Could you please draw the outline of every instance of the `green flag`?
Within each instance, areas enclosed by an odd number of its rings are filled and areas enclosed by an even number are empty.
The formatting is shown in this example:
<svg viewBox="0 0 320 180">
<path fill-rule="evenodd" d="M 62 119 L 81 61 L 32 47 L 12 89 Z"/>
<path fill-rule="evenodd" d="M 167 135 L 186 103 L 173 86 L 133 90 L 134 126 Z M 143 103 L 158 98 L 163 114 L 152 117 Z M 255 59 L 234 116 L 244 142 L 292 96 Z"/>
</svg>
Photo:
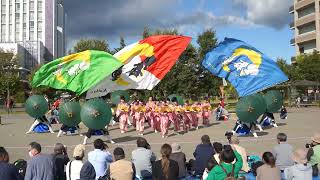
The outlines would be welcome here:
<svg viewBox="0 0 320 180">
<path fill-rule="evenodd" d="M 113 71 L 114 71 L 123 65 L 119 60 L 115 58 L 110 54 L 106 52 L 102 51 L 91 50 L 87 50 L 82 52 L 74 54 L 69 55 L 52 61 L 42 66 L 35 74 L 33 78 L 31 83 L 32 87 L 47 86 L 57 89 L 65 89 L 70 90 L 74 92 L 79 95 L 83 93 L 89 89 L 107 76 L 111 75 Z"/>
</svg>

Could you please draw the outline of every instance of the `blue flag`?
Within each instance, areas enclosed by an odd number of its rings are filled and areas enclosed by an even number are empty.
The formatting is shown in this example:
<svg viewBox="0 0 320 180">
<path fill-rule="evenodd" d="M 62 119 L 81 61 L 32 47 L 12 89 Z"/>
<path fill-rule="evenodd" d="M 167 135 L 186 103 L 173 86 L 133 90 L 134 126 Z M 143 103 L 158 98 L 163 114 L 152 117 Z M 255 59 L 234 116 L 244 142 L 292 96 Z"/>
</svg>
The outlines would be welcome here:
<svg viewBox="0 0 320 180">
<path fill-rule="evenodd" d="M 280 69 L 275 62 L 253 47 L 242 41 L 235 39 L 229 38 L 225 38 L 225 40 L 219 44 L 216 48 L 211 51 L 207 53 L 203 61 L 202 60 L 202 65 L 207 69 L 213 74 L 227 80 L 234 86 L 238 93 L 240 97 L 250 95 L 286 81 L 289 79 Z"/>
</svg>

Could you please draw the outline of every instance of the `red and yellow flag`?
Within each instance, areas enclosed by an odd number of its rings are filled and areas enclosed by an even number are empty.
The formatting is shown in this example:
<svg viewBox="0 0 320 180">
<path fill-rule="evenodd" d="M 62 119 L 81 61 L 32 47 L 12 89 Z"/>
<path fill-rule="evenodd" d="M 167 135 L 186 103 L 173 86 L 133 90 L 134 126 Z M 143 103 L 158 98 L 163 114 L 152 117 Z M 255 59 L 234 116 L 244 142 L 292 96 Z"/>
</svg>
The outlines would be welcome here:
<svg viewBox="0 0 320 180">
<path fill-rule="evenodd" d="M 152 90 L 170 70 L 176 62 L 181 54 L 186 48 L 191 41 L 191 37 L 171 35 L 155 35 L 157 36 L 152 36 L 130 45 L 124 48 L 114 55 L 119 60 L 126 65 L 115 71 L 87 92 L 87 98 L 91 98 L 103 96 L 110 92 L 117 90 L 134 89 L 145 89 Z"/>
</svg>

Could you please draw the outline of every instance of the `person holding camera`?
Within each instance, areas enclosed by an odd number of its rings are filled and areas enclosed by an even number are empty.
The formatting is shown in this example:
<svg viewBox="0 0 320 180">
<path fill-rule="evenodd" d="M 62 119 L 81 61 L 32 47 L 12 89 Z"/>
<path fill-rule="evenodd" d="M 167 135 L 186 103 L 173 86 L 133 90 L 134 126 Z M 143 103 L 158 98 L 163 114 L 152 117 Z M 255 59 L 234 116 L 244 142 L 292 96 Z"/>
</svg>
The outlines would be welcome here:
<svg viewBox="0 0 320 180">
<path fill-rule="evenodd" d="M 312 143 L 308 144 L 306 144 L 306 148 L 310 149 L 308 151 L 307 158 L 309 162 L 312 166 L 312 171 L 313 176 L 318 176 L 319 174 L 318 164 L 320 163 L 320 133 L 315 133 L 311 139 L 312 141 Z"/>
<path fill-rule="evenodd" d="M 65 164 L 66 166 L 69 161 L 69 158 L 67 152 L 66 146 L 60 143 L 56 143 L 54 149 L 53 157 L 55 168 L 55 180 L 66 180 L 66 174 L 64 170 L 65 168 Z"/>
</svg>

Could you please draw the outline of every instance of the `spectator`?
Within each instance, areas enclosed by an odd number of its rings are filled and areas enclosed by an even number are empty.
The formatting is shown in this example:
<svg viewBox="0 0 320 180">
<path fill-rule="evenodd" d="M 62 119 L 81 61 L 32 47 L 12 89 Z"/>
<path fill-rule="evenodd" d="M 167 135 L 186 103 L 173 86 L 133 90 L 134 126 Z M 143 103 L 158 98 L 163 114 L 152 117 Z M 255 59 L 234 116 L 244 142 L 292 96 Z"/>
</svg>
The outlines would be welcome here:
<svg viewBox="0 0 320 180">
<path fill-rule="evenodd" d="M 96 174 L 94 166 L 88 161 L 84 163 L 80 171 L 80 180 L 95 180 L 96 178 Z"/>
<path fill-rule="evenodd" d="M 176 143 L 174 143 L 171 145 L 172 149 L 172 154 L 170 154 L 170 159 L 176 161 L 178 163 L 179 169 L 179 178 L 181 179 L 186 178 L 186 173 L 187 175 L 186 168 L 186 157 L 184 153 L 183 153 L 180 145 Z"/>
<path fill-rule="evenodd" d="M 320 133 L 315 133 L 313 137 L 310 139 L 312 139 L 312 143 L 308 146 L 309 148 L 307 156 L 308 159 L 310 164 L 312 165 L 313 172 L 313 176 L 318 176 L 319 174 L 318 164 L 320 163 Z"/>
<path fill-rule="evenodd" d="M 123 149 L 119 147 L 118 147 L 114 149 L 114 156 L 115 162 L 111 163 L 107 172 L 107 173 L 106 177 L 109 179 L 113 179 L 118 180 L 116 179 L 123 180 L 134 180 L 135 178 L 135 168 L 133 163 L 124 159 L 125 158 L 125 154 Z"/>
<path fill-rule="evenodd" d="M 173 160 L 169 159 L 172 149 L 170 145 L 168 144 L 164 144 L 163 146 L 162 144 L 161 151 L 162 159 L 155 162 L 152 167 L 152 172 L 153 180 L 175 180 L 179 179 L 179 166 L 177 162 Z"/>
<path fill-rule="evenodd" d="M 292 158 L 294 161 L 296 163 L 292 166 L 284 170 L 284 175 L 285 179 L 290 180 L 303 180 L 312 179 L 312 168 L 307 159 L 307 151 L 303 149 L 298 149 L 293 153 Z"/>
<path fill-rule="evenodd" d="M 31 158 L 28 162 L 26 171 L 25 180 L 53 180 L 54 178 L 54 166 L 53 157 L 50 155 L 42 154 L 41 151 L 41 145 L 36 142 L 32 142 L 28 145 L 30 145 L 29 151 L 29 155 Z"/>
<path fill-rule="evenodd" d="M 94 142 L 94 150 L 88 153 L 88 161 L 91 163 L 95 170 L 96 178 L 97 179 L 101 176 L 103 176 L 108 168 L 109 164 L 113 161 L 112 154 L 105 150 L 108 146 L 100 139 L 96 139 Z"/>
<path fill-rule="evenodd" d="M 293 152 L 293 150 L 292 146 L 287 143 L 287 135 L 283 133 L 279 133 L 277 136 L 278 145 L 276 145 L 273 149 L 272 153 L 276 160 L 276 166 L 279 167 L 282 172 L 283 172 L 284 169 L 293 165 L 294 163 L 291 157 Z"/>
<path fill-rule="evenodd" d="M 74 160 L 70 161 L 66 166 L 66 176 L 67 180 L 76 180 L 80 179 L 80 172 L 83 165 L 83 161 L 85 150 L 85 145 L 81 144 L 78 144 L 74 149 L 73 156 Z"/>
<path fill-rule="evenodd" d="M 69 161 L 69 157 L 68 157 L 66 148 L 63 144 L 59 143 L 56 143 L 54 149 L 53 157 L 54 161 L 55 169 L 55 180 L 66 180 L 66 175 L 65 170 L 64 172 L 65 166 Z"/>
<path fill-rule="evenodd" d="M 18 169 L 13 165 L 8 163 L 9 161 L 9 155 L 7 151 L 6 151 L 4 147 L 0 147 L 0 179 L 5 180 L 23 180 L 23 176 L 19 174 Z"/>
<path fill-rule="evenodd" d="M 207 166 L 204 171 L 202 178 L 204 180 L 206 180 L 208 176 L 210 171 L 217 165 L 219 164 L 216 160 L 212 158 L 212 159 L 209 160 Z"/>
<path fill-rule="evenodd" d="M 234 150 L 235 149 L 241 156 L 243 161 L 243 165 L 241 170 L 245 172 L 249 172 L 250 169 L 247 161 L 247 154 L 246 149 L 240 146 L 239 145 L 240 141 L 239 140 L 236 136 L 232 136 L 230 140 L 230 144 Z"/>
<path fill-rule="evenodd" d="M 148 144 L 146 139 L 141 137 L 140 136 L 137 140 L 137 150 L 136 148 L 133 152 L 132 150 L 132 162 L 133 162 L 136 169 L 136 176 L 137 176 L 144 179 L 151 178 L 152 178 L 152 163 L 154 163 L 156 159 L 156 157 L 152 151 L 148 148 L 149 144 Z"/>
<path fill-rule="evenodd" d="M 208 135 L 203 135 L 201 138 L 202 143 L 197 146 L 194 153 L 193 154 L 195 158 L 194 166 L 193 166 L 195 169 L 195 174 L 198 175 L 202 176 L 203 172 L 206 167 L 209 160 L 210 159 L 212 158 L 214 154 L 214 150 L 210 141 L 210 139 Z"/>
<path fill-rule="evenodd" d="M 275 162 L 276 162 L 275 158 L 271 152 L 265 152 L 262 157 L 265 164 L 261 166 L 257 169 L 257 180 L 280 180 L 281 178 L 281 173 L 279 168 L 277 167 Z"/>
<path fill-rule="evenodd" d="M 220 156 L 219 158 L 221 151 L 222 153 L 223 147 L 223 145 L 222 144 L 218 142 L 214 142 L 213 144 L 213 148 L 215 153 L 213 157 L 216 162 L 216 164 L 219 164 L 220 162 Z"/>
<path fill-rule="evenodd" d="M 219 165 L 213 167 L 213 168 L 209 173 L 207 180 L 222 180 L 226 178 L 227 177 L 231 177 L 238 178 L 239 171 L 241 170 L 243 163 L 241 156 L 237 151 L 233 151 L 231 146 L 230 145 L 226 145 L 224 148 L 224 149 L 220 154 L 220 161 Z"/>
</svg>

